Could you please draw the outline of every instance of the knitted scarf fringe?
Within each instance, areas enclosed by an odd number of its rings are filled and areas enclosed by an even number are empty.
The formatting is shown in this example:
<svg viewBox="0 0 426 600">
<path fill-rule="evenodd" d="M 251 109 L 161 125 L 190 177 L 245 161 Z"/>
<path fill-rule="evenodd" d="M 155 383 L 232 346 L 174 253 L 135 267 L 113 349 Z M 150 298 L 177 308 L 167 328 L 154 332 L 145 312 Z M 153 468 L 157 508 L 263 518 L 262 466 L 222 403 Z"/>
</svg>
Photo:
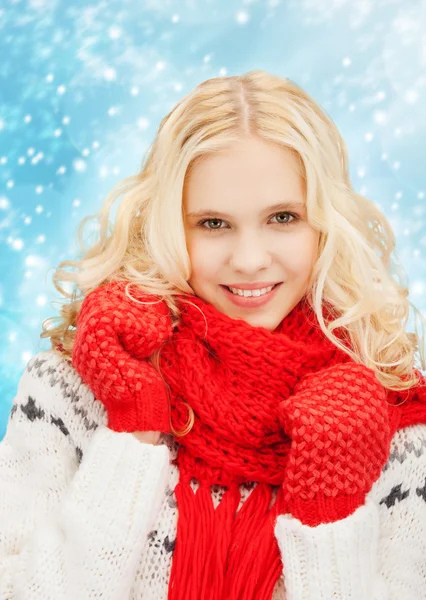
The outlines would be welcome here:
<svg viewBox="0 0 426 600">
<path fill-rule="evenodd" d="M 231 484 L 224 494 L 218 506 L 214 508 L 210 485 L 202 481 L 195 493 L 188 482 L 180 481 L 175 488 L 178 511 L 177 534 L 169 586 L 168 600 L 271 600 L 275 585 L 282 572 L 282 562 L 274 531 L 277 516 L 283 512 L 283 497 L 280 489 L 271 508 L 272 487 L 267 484 L 257 484 L 239 510 L 241 496 L 238 484 Z"/>
</svg>

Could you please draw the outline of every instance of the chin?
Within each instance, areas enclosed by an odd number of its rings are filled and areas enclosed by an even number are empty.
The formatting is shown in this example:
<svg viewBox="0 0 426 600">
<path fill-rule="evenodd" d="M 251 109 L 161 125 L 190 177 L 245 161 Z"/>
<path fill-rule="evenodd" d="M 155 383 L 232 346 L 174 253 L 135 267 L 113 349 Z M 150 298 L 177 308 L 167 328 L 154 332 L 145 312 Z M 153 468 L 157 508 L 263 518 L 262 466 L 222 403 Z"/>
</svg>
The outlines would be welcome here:
<svg viewBox="0 0 426 600">
<path fill-rule="evenodd" d="M 281 322 L 285 315 L 281 316 L 277 316 L 277 314 L 263 314 L 259 311 L 250 315 L 237 312 L 233 312 L 225 311 L 221 308 L 217 309 L 224 313 L 228 316 L 234 319 L 242 320 L 254 327 L 261 327 L 269 331 L 275 330 Z"/>
<path fill-rule="evenodd" d="M 258 327 L 262 327 L 269 331 L 274 331 L 278 326 L 281 322 L 284 316 L 280 317 L 273 316 L 269 317 L 265 315 L 253 315 L 252 317 L 245 319 L 250 325 Z"/>
</svg>

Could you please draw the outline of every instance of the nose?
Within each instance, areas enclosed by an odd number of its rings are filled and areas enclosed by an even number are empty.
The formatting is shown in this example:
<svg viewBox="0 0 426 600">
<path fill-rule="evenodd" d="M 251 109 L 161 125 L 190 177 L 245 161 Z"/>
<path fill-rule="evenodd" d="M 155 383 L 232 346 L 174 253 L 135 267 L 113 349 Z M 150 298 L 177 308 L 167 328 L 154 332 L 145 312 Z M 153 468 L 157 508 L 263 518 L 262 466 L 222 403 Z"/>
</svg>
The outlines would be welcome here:
<svg viewBox="0 0 426 600">
<path fill-rule="evenodd" d="M 232 247 L 230 259 L 230 267 L 236 272 L 244 273 L 250 275 L 255 274 L 260 270 L 269 268 L 271 261 L 271 255 L 268 249 L 265 241 L 261 235 L 250 232 L 238 237 Z"/>
</svg>

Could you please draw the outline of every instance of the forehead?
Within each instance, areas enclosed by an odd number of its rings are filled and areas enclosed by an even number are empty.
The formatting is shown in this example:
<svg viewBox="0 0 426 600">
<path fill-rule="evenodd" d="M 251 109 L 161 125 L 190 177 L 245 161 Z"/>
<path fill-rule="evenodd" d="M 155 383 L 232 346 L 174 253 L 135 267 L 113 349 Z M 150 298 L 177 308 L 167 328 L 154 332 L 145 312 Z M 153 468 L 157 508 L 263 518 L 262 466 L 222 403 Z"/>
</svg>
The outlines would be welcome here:
<svg viewBox="0 0 426 600">
<path fill-rule="evenodd" d="M 304 201 L 305 188 L 299 156 L 291 150 L 268 142 L 254 140 L 240 143 L 225 151 L 204 157 L 193 168 L 185 181 L 183 198 L 185 213 L 206 208 L 213 208 L 217 210 L 230 210 L 232 206 L 259 207 L 292 200 L 299 203 Z"/>
</svg>

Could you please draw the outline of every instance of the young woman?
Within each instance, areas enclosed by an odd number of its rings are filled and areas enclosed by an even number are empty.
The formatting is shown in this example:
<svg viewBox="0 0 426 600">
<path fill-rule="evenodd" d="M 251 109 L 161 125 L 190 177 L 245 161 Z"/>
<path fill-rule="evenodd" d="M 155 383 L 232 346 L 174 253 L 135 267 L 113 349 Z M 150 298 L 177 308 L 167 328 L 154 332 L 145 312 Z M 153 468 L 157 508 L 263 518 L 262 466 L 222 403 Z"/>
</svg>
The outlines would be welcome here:
<svg viewBox="0 0 426 600">
<path fill-rule="evenodd" d="M 42 337 L 50 337 L 53 349 L 33 357 L 22 376 L 0 452 L 0 597 L 9 599 L 198 600 L 426 600 L 426 405 L 424 337 L 404 331 L 411 306 L 406 288 L 392 277 L 395 238 L 386 218 L 372 202 L 353 191 L 349 178 L 345 144 L 330 117 L 295 83 L 257 70 L 243 75 L 206 80 L 181 100 L 163 120 L 142 171 L 113 190 L 100 213 L 100 238 L 79 260 L 60 263 L 53 281 L 66 298 L 57 327 L 43 328 Z M 113 227 L 108 220 L 111 205 L 122 196 Z M 64 280 L 76 284 L 72 294 L 61 288 Z"/>
</svg>

